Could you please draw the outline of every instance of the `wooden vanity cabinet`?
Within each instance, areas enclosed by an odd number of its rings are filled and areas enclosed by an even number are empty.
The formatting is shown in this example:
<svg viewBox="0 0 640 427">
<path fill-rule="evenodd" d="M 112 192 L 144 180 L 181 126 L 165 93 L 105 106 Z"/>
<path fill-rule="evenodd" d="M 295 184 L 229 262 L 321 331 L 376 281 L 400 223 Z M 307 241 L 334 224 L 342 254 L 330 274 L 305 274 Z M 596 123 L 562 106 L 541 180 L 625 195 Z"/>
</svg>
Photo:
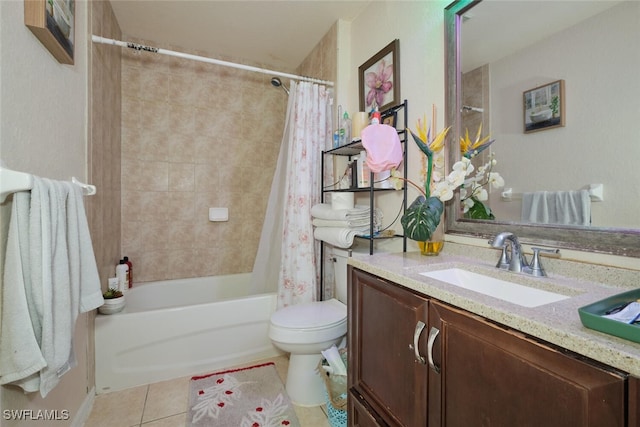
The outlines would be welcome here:
<svg viewBox="0 0 640 427">
<path fill-rule="evenodd" d="M 625 426 L 625 375 L 582 360 L 534 340 L 520 333 L 487 321 L 480 317 L 438 302 L 432 302 L 430 309 L 430 325 L 439 331 L 433 350 L 434 363 L 441 372 L 429 371 L 429 426 L 479 426 L 584 427 L 593 426 L 608 427 Z"/>
<path fill-rule="evenodd" d="M 640 427 L 640 378 L 633 377 L 629 377 L 628 396 L 628 427 Z"/>
<path fill-rule="evenodd" d="M 419 322 L 425 325 L 428 319 L 428 299 L 378 277 L 354 268 L 350 266 L 348 352 L 349 368 L 348 372 L 349 394 L 348 418 L 350 426 L 404 426 L 408 427 L 427 426 L 427 366 L 416 362 L 413 349 L 414 333 Z M 425 339 L 422 332 L 418 345 L 424 355 Z"/>
<path fill-rule="evenodd" d="M 640 427 L 640 380 L 632 379 L 628 382 L 626 374 L 596 364 L 465 311 L 452 307 L 350 266 L 348 409 L 349 426 L 466 427 L 476 426 L 519 427 Z M 433 368 L 417 361 L 413 348 L 414 333 L 419 322 L 427 324 L 418 339 L 419 357 L 432 358 Z"/>
</svg>

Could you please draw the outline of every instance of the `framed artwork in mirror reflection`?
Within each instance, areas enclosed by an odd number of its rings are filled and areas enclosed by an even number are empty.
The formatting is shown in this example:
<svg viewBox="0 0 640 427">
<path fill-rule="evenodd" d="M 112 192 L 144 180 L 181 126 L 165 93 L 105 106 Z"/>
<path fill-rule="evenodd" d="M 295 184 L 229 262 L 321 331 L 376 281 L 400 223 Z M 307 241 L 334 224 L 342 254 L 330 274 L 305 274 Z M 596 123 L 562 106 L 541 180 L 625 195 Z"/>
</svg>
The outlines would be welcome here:
<svg viewBox="0 0 640 427">
<path fill-rule="evenodd" d="M 565 89 L 564 80 L 558 80 L 523 92 L 523 97 L 524 133 L 530 133 L 565 126 Z"/>
</svg>

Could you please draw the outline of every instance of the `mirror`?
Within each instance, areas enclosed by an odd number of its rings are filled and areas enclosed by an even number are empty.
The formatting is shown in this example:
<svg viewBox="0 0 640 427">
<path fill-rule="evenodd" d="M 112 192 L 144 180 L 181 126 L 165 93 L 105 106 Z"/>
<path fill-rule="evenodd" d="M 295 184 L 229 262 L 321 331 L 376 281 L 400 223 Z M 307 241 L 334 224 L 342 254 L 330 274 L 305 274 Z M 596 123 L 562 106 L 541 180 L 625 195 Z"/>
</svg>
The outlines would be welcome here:
<svg viewBox="0 0 640 427">
<path fill-rule="evenodd" d="M 502 189 L 492 191 L 489 203 L 496 216 L 496 221 L 464 219 L 461 213 L 459 195 L 446 208 L 447 233 L 490 238 L 500 231 L 509 230 L 519 236 L 523 242 L 545 246 L 640 257 L 640 194 L 635 163 L 640 157 L 640 139 L 634 125 L 637 121 L 640 90 L 633 75 L 640 66 L 640 54 L 629 41 L 638 39 L 640 30 L 635 24 L 639 11 L 637 2 L 601 1 L 546 2 L 533 0 L 510 2 L 499 1 L 457 0 L 445 8 L 446 68 L 446 125 L 451 126 L 449 160 L 450 164 L 459 159 L 459 139 L 467 128 L 472 137 L 482 122 L 483 135 L 489 134 L 497 140 L 491 147 L 498 163 L 496 167 L 515 197 L 502 197 Z M 523 192 L 580 190 L 592 184 L 603 184 L 603 201 L 591 203 L 591 226 L 536 224 L 521 221 L 522 201 L 519 197 Z M 566 122 L 564 126 L 525 133 L 524 92 L 562 79 L 565 87 Z M 600 47 L 603 34 L 612 35 L 606 57 L 593 50 L 595 39 Z M 575 66 L 581 64 L 578 51 L 590 53 L 589 66 Z M 523 21 L 519 22 L 509 14 L 511 8 L 517 14 Z M 607 25 L 605 32 L 593 28 L 597 25 Z M 482 77 L 473 79 L 468 77 L 475 72 Z M 564 6 L 564 10 L 550 9 L 556 5 Z M 536 25 L 530 29 L 525 22 L 532 22 Z M 492 28 L 500 29 L 494 38 Z M 471 46 L 465 36 L 477 43 Z M 473 87 L 480 80 L 482 88 Z"/>
</svg>

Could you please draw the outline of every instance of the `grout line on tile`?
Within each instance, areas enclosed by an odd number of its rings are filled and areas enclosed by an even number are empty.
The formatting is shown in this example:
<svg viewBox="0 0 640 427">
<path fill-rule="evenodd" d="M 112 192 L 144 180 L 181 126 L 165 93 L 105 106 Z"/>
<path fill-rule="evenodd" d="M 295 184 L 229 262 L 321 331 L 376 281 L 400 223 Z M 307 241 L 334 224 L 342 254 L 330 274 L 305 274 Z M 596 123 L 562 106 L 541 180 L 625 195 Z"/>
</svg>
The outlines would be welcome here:
<svg viewBox="0 0 640 427">
<path fill-rule="evenodd" d="M 144 415 L 146 408 L 149 395 L 150 385 L 149 383 L 146 387 L 145 399 L 144 400 L 143 409 L 140 415 L 140 420 L 138 424 L 140 427 L 142 424 L 144 419 Z"/>
<path fill-rule="evenodd" d="M 151 420 L 149 420 L 140 424 L 140 427 L 142 427 L 149 424 L 158 422 L 158 421 L 174 417 L 184 414 L 186 417 L 187 411 L 183 411 L 185 412 L 180 412 L 169 415 Z"/>
</svg>

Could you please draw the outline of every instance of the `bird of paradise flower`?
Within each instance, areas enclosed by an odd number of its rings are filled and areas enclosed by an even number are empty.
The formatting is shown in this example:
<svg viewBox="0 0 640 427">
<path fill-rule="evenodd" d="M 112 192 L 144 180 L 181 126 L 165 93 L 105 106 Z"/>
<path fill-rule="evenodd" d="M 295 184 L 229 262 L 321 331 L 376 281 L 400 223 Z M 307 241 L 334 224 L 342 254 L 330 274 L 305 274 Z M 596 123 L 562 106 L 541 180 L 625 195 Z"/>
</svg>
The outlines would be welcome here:
<svg viewBox="0 0 640 427">
<path fill-rule="evenodd" d="M 378 64 L 375 71 L 372 71 L 365 73 L 365 84 L 369 90 L 366 96 L 366 109 L 375 108 L 384 105 L 384 100 L 385 96 L 393 87 L 393 82 L 390 80 L 393 74 L 393 64 L 387 65 L 386 60 L 382 59 Z"/>
</svg>

